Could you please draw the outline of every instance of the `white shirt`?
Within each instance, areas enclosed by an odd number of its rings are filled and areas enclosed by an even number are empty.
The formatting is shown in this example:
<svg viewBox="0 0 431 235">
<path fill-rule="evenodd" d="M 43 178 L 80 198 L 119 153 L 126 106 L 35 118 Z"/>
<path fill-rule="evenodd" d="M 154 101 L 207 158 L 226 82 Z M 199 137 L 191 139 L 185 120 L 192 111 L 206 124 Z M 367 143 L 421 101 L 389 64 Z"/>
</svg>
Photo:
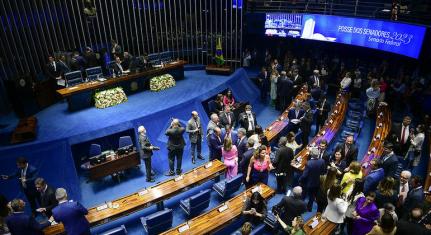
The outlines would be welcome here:
<svg viewBox="0 0 431 235">
<path fill-rule="evenodd" d="M 344 77 L 341 82 L 340 85 L 342 89 L 345 89 L 349 87 L 352 81 L 353 80 L 349 77 Z"/>
<path fill-rule="evenodd" d="M 405 126 L 403 125 L 401 126 L 401 130 L 400 137 L 401 137 L 400 141 L 404 140 L 402 141 L 405 141 L 401 143 L 403 144 L 406 143 L 408 141 L 409 137 L 409 128 L 410 130 L 409 126 Z M 404 139 L 402 135 L 403 134 L 403 130 L 404 132 Z"/>
<path fill-rule="evenodd" d="M 407 181 L 404 185 L 402 184 L 400 184 L 399 191 L 399 196 L 402 196 L 402 202 L 404 203 L 405 200 L 409 191 L 409 185 Z M 405 186 L 405 190 L 403 193 L 402 190 L 403 186 Z"/>
<path fill-rule="evenodd" d="M 252 131 L 254 128 L 254 119 L 252 113 L 247 113 L 248 121 L 249 125 L 248 126 L 248 131 Z"/>
<path fill-rule="evenodd" d="M 117 63 L 117 65 L 119 68 L 121 72 L 122 73 L 123 73 L 123 69 L 120 63 Z"/>
<path fill-rule="evenodd" d="M 340 198 L 337 198 L 333 201 L 332 201 L 328 199 L 328 204 L 322 216 L 326 217 L 327 219 L 328 220 L 334 223 L 340 224 L 344 222 L 345 214 L 347 210 L 348 206 L 347 202 Z"/>
<path fill-rule="evenodd" d="M 28 163 L 27 163 L 25 168 L 21 170 L 21 183 L 24 188 L 28 187 L 27 186 L 25 181 L 22 181 L 22 179 L 26 179 L 26 172 L 28 168 Z"/>
<path fill-rule="evenodd" d="M 412 144 L 410 148 L 412 149 L 410 150 L 415 150 L 420 151 L 422 147 L 424 141 L 425 135 L 424 137 L 424 133 L 419 133 L 412 139 L 411 140 L 411 144 Z"/>
</svg>

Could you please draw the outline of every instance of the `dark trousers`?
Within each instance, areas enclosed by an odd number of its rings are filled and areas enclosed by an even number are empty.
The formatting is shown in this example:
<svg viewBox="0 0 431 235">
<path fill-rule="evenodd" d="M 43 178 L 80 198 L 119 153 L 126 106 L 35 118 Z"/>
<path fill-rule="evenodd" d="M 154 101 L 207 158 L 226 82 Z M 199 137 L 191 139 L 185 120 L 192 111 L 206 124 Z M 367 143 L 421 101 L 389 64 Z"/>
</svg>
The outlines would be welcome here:
<svg viewBox="0 0 431 235">
<path fill-rule="evenodd" d="M 304 193 L 304 200 L 306 196 L 307 197 L 308 197 L 307 209 L 310 210 L 312 209 L 313 203 L 317 195 L 319 187 L 313 187 L 309 188 L 307 187 Z"/>
<path fill-rule="evenodd" d="M 181 172 L 182 161 L 183 151 L 185 149 L 181 148 L 179 149 L 173 149 L 169 150 L 168 155 L 170 172 L 172 173 L 175 172 L 174 167 L 175 159 L 176 157 L 176 170 L 177 173 Z"/>
<path fill-rule="evenodd" d="M 146 157 L 148 158 L 143 158 L 144 164 L 145 162 L 146 175 L 146 179 L 149 180 L 151 179 L 151 157 Z"/>
<path fill-rule="evenodd" d="M 277 186 L 277 191 L 280 193 L 285 194 L 286 192 L 287 180 L 287 176 L 285 175 L 279 175 L 281 176 L 276 176 Z"/>
<path fill-rule="evenodd" d="M 202 144 L 201 138 L 198 138 L 197 142 L 195 143 L 191 143 L 191 153 L 192 159 L 195 159 L 196 156 L 201 156 L 201 142 Z M 195 155 L 195 152 L 197 152 L 197 155 Z"/>
<path fill-rule="evenodd" d="M 309 134 L 311 133 L 303 131 L 302 134 L 301 138 L 302 142 L 302 146 L 306 147 L 308 145 L 309 141 Z"/>
<path fill-rule="evenodd" d="M 22 188 L 23 191 L 30 205 L 32 213 L 35 213 L 37 208 L 38 208 L 36 202 L 37 196 L 37 192 L 35 191 Z"/>
<path fill-rule="evenodd" d="M 281 102 L 280 107 L 281 111 L 284 112 L 284 111 L 290 104 L 292 99 L 291 96 L 281 96 L 280 99 L 280 104 Z"/>
</svg>

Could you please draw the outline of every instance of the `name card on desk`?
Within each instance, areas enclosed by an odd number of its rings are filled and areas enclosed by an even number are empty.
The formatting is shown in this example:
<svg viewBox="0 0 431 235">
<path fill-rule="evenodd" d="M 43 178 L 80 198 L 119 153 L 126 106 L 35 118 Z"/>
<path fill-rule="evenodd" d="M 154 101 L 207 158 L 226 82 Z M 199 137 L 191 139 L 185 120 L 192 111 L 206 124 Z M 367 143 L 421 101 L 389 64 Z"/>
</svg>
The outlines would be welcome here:
<svg viewBox="0 0 431 235">
<path fill-rule="evenodd" d="M 253 193 L 257 192 L 262 193 L 262 190 L 260 186 L 257 186 L 253 188 L 251 192 Z"/>
<path fill-rule="evenodd" d="M 139 192 L 138 193 L 139 196 L 143 196 L 148 193 L 148 190 L 146 189 L 144 190 L 143 190 Z"/>
<path fill-rule="evenodd" d="M 317 226 L 319 223 L 320 222 L 316 219 L 313 219 L 313 222 L 309 225 L 313 230 L 316 226 L 317 228 Z"/>
<path fill-rule="evenodd" d="M 218 209 L 218 210 L 220 213 L 228 209 L 228 206 L 226 205 L 224 205 L 219 208 Z"/>
<path fill-rule="evenodd" d="M 329 123 L 332 124 L 333 122 L 332 118 L 331 120 L 330 118 Z"/>
<path fill-rule="evenodd" d="M 179 229 L 178 227 L 178 232 L 181 233 L 189 229 L 190 228 L 188 224 L 187 224 L 183 226 L 182 225 Z"/>
<path fill-rule="evenodd" d="M 108 205 L 106 204 L 102 204 L 104 205 L 99 206 L 96 208 L 98 212 L 99 211 L 104 210 L 108 208 Z"/>
<path fill-rule="evenodd" d="M 181 175 L 177 177 L 173 180 L 176 182 L 179 181 L 183 179 L 183 175 Z"/>
<path fill-rule="evenodd" d="M 205 165 L 205 169 L 207 169 L 211 167 L 212 166 L 212 162 L 210 162 Z"/>
</svg>

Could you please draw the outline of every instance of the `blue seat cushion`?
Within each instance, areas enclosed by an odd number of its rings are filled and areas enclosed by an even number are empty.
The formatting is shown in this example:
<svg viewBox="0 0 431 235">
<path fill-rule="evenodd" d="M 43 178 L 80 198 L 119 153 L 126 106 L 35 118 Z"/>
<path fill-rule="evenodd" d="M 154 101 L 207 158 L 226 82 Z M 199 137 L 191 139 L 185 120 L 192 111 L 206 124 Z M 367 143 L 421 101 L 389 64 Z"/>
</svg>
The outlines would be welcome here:
<svg viewBox="0 0 431 235">
<path fill-rule="evenodd" d="M 121 227 L 116 227 L 107 231 L 104 232 L 99 235 L 123 235 L 127 234 L 127 231 L 124 225 L 119 226 Z"/>
<path fill-rule="evenodd" d="M 218 182 L 213 185 L 213 189 L 219 193 L 221 195 L 223 195 L 224 191 L 225 191 L 226 183 L 225 181 L 221 181 L 219 182 Z"/>
<path fill-rule="evenodd" d="M 189 212 L 190 210 L 190 198 L 185 199 L 180 201 L 180 206 L 182 207 L 184 211 Z"/>
</svg>

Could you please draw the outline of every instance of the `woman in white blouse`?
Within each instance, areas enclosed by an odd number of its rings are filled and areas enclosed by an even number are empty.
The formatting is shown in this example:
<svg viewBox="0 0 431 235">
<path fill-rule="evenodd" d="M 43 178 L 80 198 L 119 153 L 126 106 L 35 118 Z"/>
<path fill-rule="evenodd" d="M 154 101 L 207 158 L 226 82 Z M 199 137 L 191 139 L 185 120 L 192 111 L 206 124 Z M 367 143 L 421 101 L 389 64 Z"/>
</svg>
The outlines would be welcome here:
<svg viewBox="0 0 431 235">
<path fill-rule="evenodd" d="M 286 147 L 288 147 L 292 149 L 294 154 L 296 154 L 296 150 L 301 148 L 302 146 L 302 144 L 300 145 L 296 142 L 295 137 L 295 133 L 293 132 L 289 132 L 286 137 L 287 137 L 287 140 Z"/>
<path fill-rule="evenodd" d="M 341 197 L 341 185 L 337 184 L 334 184 L 328 191 L 328 204 L 323 214 L 322 215 L 323 218 L 325 218 L 331 222 L 335 223 L 339 225 L 343 224 L 346 212 L 348 207 L 348 203 L 343 199 Z M 340 234 L 340 226 L 338 226 L 338 228 L 336 232 L 336 234 Z"/>
<path fill-rule="evenodd" d="M 416 134 L 412 133 L 410 133 L 410 142 L 411 144 L 408 152 L 406 158 L 408 158 L 409 162 L 409 167 L 410 169 L 419 165 L 421 154 L 422 147 L 424 140 L 425 137 L 424 132 L 424 125 L 421 124 L 416 127 Z"/>
</svg>

